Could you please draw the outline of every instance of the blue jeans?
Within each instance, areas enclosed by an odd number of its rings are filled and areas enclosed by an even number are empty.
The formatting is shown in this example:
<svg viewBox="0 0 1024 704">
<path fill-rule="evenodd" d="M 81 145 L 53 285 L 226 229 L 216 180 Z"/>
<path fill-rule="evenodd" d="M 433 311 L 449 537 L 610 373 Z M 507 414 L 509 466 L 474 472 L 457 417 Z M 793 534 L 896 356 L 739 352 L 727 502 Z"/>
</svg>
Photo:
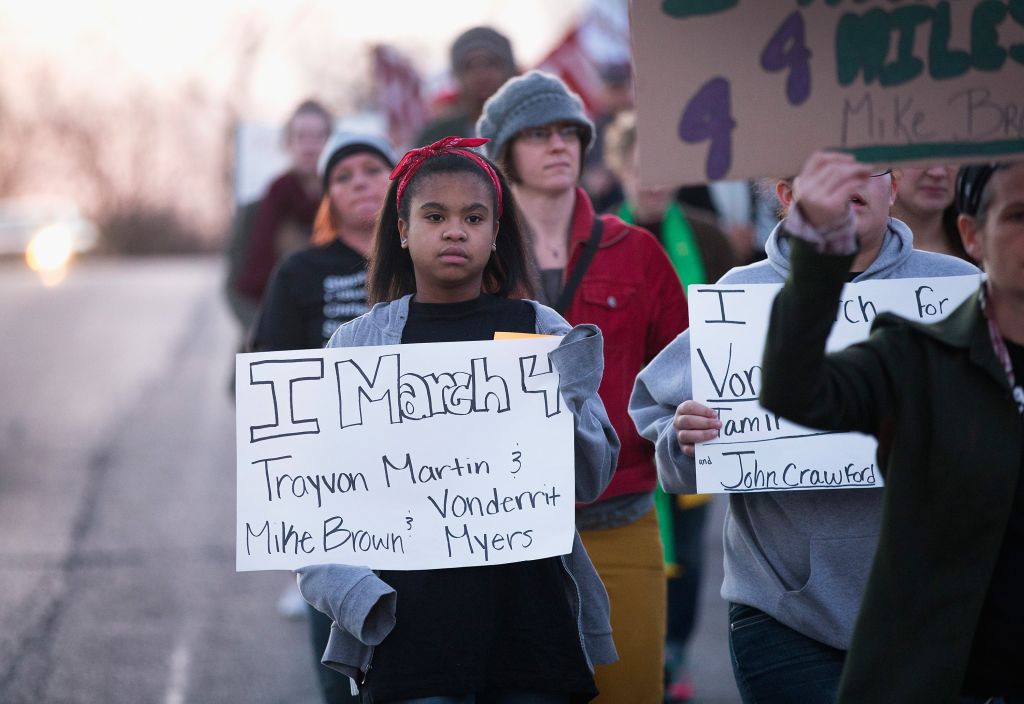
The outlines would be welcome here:
<svg viewBox="0 0 1024 704">
<path fill-rule="evenodd" d="M 533 692 L 502 691 L 458 696 L 440 696 L 421 698 L 393 702 L 390 704 L 567 704 L 569 697 L 564 695 Z"/>
<path fill-rule="evenodd" d="M 676 562 L 679 568 L 679 574 L 667 580 L 667 641 L 684 647 L 691 636 L 696 620 L 703 559 L 703 530 L 709 508 L 707 503 L 685 509 L 679 507 L 676 495 L 670 495 L 671 515 Z"/>
<path fill-rule="evenodd" d="M 834 704 L 836 697 L 846 651 L 833 648 L 794 631 L 758 609 L 744 605 L 731 603 L 729 609 L 730 632 L 729 636 L 733 670 L 739 691 L 744 704 Z"/>
</svg>

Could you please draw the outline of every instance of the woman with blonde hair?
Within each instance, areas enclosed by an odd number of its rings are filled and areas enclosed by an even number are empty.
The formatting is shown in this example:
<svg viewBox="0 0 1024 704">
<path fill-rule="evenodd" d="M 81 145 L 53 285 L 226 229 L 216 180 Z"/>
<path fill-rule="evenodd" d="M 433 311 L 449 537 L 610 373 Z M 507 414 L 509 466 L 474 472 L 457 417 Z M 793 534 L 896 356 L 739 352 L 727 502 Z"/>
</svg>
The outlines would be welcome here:
<svg viewBox="0 0 1024 704">
<path fill-rule="evenodd" d="M 931 165 L 926 167 L 901 167 L 894 170 L 894 177 L 898 184 L 897 197 L 892 210 L 892 215 L 906 223 L 913 233 L 914 248 L 955 256 L 975 263 L 964 249 L 957 226 L 958 213 L 954 203 L 954 189 L 958 167 L 946 165 Z"/>
</svg>

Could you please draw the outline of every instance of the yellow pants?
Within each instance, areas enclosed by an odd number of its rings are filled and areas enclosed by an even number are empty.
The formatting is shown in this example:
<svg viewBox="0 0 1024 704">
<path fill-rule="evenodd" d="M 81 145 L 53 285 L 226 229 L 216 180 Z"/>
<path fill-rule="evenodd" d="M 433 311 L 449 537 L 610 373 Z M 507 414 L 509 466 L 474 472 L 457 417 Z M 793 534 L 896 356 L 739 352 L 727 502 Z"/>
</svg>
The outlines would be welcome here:
<svg viewBox="0 0 1024 704">
<path fill-rule="evenodd" d="M 663 700 L 663 656 L 666 622 L 666 581 L 661 544 L 656 515 L 653 510 L 634 523 L 614 529 L 584 531 L 580 533 L 582 541 L 606 588 L 610 599 L 613 636 L 619 659 L 615 664 L 596 667 L 595 676 L 600 695 L 595 701 L 604 704 L 661 704 Z"/>
</svg>

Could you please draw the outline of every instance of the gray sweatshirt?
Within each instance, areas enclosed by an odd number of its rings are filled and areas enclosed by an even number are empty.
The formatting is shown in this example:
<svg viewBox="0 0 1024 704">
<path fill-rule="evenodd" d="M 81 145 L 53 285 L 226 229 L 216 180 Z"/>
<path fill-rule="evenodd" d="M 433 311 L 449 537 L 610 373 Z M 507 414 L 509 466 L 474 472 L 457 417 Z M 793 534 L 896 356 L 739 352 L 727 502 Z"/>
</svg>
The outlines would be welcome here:
<svg viewBox="0 0 1024 704">
<path fill-rule="evenodd" d="M 597 391 L 603 372 L 603 337 L 594 325 L 580 325 L 572 328 L 555 311 L 530 300 L 536 311 L 536 333 L 565 336 L 549 356 L 560 377 L 559 390 L 575 421 L 575 501 L 594 501 L 610 482 L 618 457 L 619 443 Z M 334 621 L 322 663 L 356 679 L 370 667 L 374 647 L 383 641 L 396 623 L 397 594 L 368 568 L 329 564 L 306 566 L 296 571 L 302 597 Z M 618 658 L 611 636 L 608 595 L 576 533 L 571 553 L 560 557 L 566 576 L 565 585 L 569 602 L 576 616 L 581 643 L 589 665 L 612 663 Z M 408 315 L 410 295 L 392 302 L 376 304 L 368 313 L 339 327 L 326 346 L 343 347 L 399 344 Z"/>
<path fill-rule="evenodd" d="M 879 531 L 883 488 L 730 494 L 724 532 L 724 578 L 721 593 L 726 600 L 759 608 L 790 628 L 838 649 L 848 649 L 854 622 L 873 557 Z M 641 435 L 655 443 L 659 480 L 667 492 L 695 493 L 696 489 L 695 462 L 679 448 L 672 422 L 677 405 L 692 397 L 689 331 L 678 336 L 638 376 L 628 410 Z M 879 255 L 854 281 L 977 274 L 977 267 L 954 257 L 912 249 L 912 234 L 903 222 L 891 218 Z M 789 241 L 779 225 L 766 242 L 767 260 L 731 270 L 718 283 L 783 283 L 789 273 Z"/>
</svg>

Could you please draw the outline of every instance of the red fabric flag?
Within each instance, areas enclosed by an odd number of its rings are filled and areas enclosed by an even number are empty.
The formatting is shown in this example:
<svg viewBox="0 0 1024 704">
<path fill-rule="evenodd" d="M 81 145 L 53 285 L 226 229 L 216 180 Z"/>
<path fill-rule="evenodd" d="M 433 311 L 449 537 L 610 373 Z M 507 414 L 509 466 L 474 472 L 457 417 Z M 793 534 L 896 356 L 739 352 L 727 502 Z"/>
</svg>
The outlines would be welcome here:
<svg viewBox="0 0 1024 704">
<path fill-rule="evenodd" d="M 373 48 L 373 70 L 377 107 L 386 117 L 391 143 L 403 148 L 411 143 L 414 137 L 426 121 L 428 116 L 426 106 L 421 93 L 421 78 L 408 58 L 392 47 L 385 45 L 378 45 Z"/>
</svg>

